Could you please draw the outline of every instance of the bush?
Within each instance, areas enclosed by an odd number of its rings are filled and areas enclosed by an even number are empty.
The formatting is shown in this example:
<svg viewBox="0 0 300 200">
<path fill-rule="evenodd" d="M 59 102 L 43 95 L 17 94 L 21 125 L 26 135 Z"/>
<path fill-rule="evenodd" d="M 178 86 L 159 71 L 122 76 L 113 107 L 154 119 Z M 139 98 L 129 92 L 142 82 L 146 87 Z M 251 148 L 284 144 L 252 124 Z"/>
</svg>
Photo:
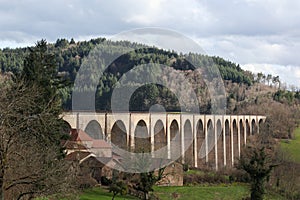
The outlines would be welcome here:
<svg viewBox="0 0 300 200">
<path fill-rule="evenodd" d="M 250 179 L 249 175 L 241 170 L 233 169 L 222 169 L 218 171 L 209 170 L 207 169 L 203 169 L 199 170 L 199 169 L 194 168 L 188 172 L 184 174 L 183 181 L 184 185 L 205 184 L 219 184 L 221 183 L 226 184 L 236 182 L 240 182 L 247 183 L 251 180 Z"/>
<path fill-rule="evenodd" d="M 183 178 L 183 183 L 184 185 L 188 185 L 192 184 L 192 185 L 196 184 L 200 184 L 207 183 L 212 184 L 229 183 L 228 178 L 224 175 L 217 172 L 209 171 L 201 171 L 202 173 L 185 174 Z"/>
<path fill-rule="evenodd" d="M 229 173 L 229 181 L 230 183 L 235 182 L 241 182 L 248 183 L 250 180 L 250 178 L 248 174 L 240 170 L 234 169 L 232 169 Z"/>
<path fill-rule="evenodd" d="M 104 176 L 101 176 L 101 184 L 105 186 L 109 186 L 112 182 L 113 181 Z"/>
<path fill-rule="evenodd" d="M 79 189 L 84 189 L 91 188 L 98 184 L 96 180 L 91 177 L 82 177 L 84 176 L 78 178 L 78 183 L 77 181 Z"/>
<path fill-rule="evenodd" d="M 187 164 L 183 164 L 183 171 L 186 172 L 189 170 L 189 165 Z"/>
<path fill-rule="evenodd" d="M 299 168 L 300 170 L 300 164 L 291 162 L 289 161 L 283 161 L 274 171 L 271 176 L 269 181 L 268 188 L 274 190 L 282 195 L 287 199 L 300 199 L 300 173 Z"/>
</svg>

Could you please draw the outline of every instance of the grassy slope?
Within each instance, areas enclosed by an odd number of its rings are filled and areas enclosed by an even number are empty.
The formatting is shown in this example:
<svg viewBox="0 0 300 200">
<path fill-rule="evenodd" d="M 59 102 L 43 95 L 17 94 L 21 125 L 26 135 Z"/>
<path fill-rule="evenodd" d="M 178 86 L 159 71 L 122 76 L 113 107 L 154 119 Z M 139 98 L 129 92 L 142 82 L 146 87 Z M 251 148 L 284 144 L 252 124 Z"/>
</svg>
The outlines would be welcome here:
<svg viewBox="0 0 300 200">
<path fill-rule="evenodd" d="M 174 199 L 183 200 L 187 199 L 192 200 L 197 200 L 201 199 L 210 200 L 240 200 L 245 197 L 249 196 L 249 189 L 247 185 L 238 184 L 240 185 L 223 186 L 225 185 L 217 186 L 194 186 L 172 187 L 155 187 L 155 194 L 162 200 L 169 200 Z M 282 198 L 278 196 L 274 195 L 266 195 L 265 199 L 272 200 L 281 200 Z"/>
<path fill-rule="evenodd" d="M 197 200 L 201 199 L 208 200 L 239 200 L 248 196 L 249 196 L 249 189 L 247 185 L 238 184 L 236 185 L 226 186 L 222 185 L 218 186 L 194 186 L 172 187 L 155 187 L 154 192 L 161 200 L 171 200 L 175 199 L 180 200 L 187 200 L 185 199 L 193 200 Z M 97 199 L 106 200 L 111 200 L 112 194 L 103 189 L 99 188 L 96 188 L 85 191 L 80 197 L 80 200 L 99 200 Z M 278 196 L 272 195 L 266 195 L 265 199 L 272 200 L 281 200 L 282 198 Z M 114 199 L 118 200 L 137 199 L 129 196 L 121 196 L 119 195 Z"/>
<path fill-rule="evenodd" d="M 295 131 L 295 139 L 293 140 L 288 141 L 290 142 L 282 141 L 281 144 L 282 148 L 288 152 L 290 154 L 293 161 L 300 163 L 300 128 L 297 128 Z"/>
<path fill-rule="evenodd" d="M 111 200 L 112 198 L 112 193 L 109 193 L 108 191 L 98 187 L 99 188 L 95 188 L 87 190 L 80 196 L 80 200 L 100 200 L 98 199 L 105 200 Z M 115 200 L 121 200 L 138 199 L 127 195 L 125 196 L 116 195 Z"/>
</svg>

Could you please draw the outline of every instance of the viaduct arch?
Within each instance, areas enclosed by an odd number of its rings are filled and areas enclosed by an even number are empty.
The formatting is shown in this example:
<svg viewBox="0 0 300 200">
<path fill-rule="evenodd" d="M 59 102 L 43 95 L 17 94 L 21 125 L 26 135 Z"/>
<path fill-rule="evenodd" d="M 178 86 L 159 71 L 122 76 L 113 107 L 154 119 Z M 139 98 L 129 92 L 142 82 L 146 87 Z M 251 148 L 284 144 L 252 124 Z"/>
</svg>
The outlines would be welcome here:
<svg viewBox="0 0 300 200">
<path fill-rule="evenodd" d="M 170 159 L 178 158 L 179 162 L 185 163 L 195 167 L 209 166 L 217 170 L 224 167 L 232 167 L 240 155 L 241 147 L 246 144 L 248 136 L 259 133 L 259 125 L 265 121 L 266 117 L 257 115 L 207 115 L 183 113 L 95 113 L 82 112 L 78 113 L 63 113 L 63 119 L 73 128 L 85 130 L 93 139 L 103 139 L 125 150 L 129 150 L 137 152 L 141 149 L 145 152 L 151 152 L 153 157 L 166 157 Z"/>
</svg>

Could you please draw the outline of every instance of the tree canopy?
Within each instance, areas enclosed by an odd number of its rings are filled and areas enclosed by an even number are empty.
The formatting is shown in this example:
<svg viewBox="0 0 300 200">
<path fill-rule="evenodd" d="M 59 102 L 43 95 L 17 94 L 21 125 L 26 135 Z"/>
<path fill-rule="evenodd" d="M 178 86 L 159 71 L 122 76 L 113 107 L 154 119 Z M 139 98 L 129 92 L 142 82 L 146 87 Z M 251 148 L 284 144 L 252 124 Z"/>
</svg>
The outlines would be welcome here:
<svg viewBox="0 0 300 200">
<path fill-rule="evenodd" d="M 58 75 L 62 78 L 70 81 L 71 85 L 74 83 L 75 78 L 79 79 L 83 81 L 87 78 L 97 85 L 96 94 L 96 110 L 111 110 L 110 100 L 111 95 L 116 83 L 125 73 L 139 65 L 148 64 L 160 64 L 184 72 L 187 76 L 194 76 L 193 73 L 186 73 L 186 71 L 193 71 L 197 67 L 207 67 L 209 70 L 213 65 L 220 70 L 220 74 L 224 80 L 251 85 L 253 81 L 252 77 L 246 73 L 236 64 L 218 57 L 212 57 L 193 53 L 185 54 L 160 49 L 126 41 L 110 41 L 103 38 L 97 38 L 89 41 L 77 42 L 73 40 L 69 41 L 66 39 L 58 39 L 55 44 L 47 44 L 43 40 L 37 43 L 36 47 L 12 49 L 7 48 L 0 50 L 0 64 L 2 72 L 22 73 L 23 77 L 27 77 L 27 80 L 39 82 L 49 89 L 54 86 L 55 81 L 54 77 Z M 129 107 L 133 110 L 145 110 L 149 109 L 148 102 L 161 102 L 163 98 L 165 101 L 164 105 L 167 111 L 178 111 L 181 109 L 174 102 L 178 101 L 172 93 L 167 88 L 152 84 L 150 92 L 148 86 L 146 86 L 150 98 L 149 100 L 142 88 L 134 94 L 135 96 L 131 98 L 135 100 L 137 96 L 143 96 L 146 98 L 138 104 L 134 101 Z M 91 51 L 96 48 L 101 49 L 102 56 L 100 60 L 96 58 L 91 61 L 97 63 L 98 66 L 102 66 L 108 62 L 105 55 L 121 55 L 109 65 L 102 77 L 98 81 L 95 71 L 91 72 L 92 76 L 86 77 L 78 77 L 78 70 Z M 69 84 L 60 89 L 64 109 L 67 110 L 71 109 L 71 104 L 72 88 Z M 90 85 L 83 85 L 80 91 L 85 92 L 94 92 Z M 135 49 L 125 54 L 122 53 L 125 46 Z M 48 77 L 51 77 L 54 82 L 46 85 Z M 143 81 L 143 77 L 136 74 L 137 81 Z M 203 107 L 209 104 L 208 100 L 201 102 Z M 205 91 L 205 86 L 203 83 L 202 88 L 200 93 Z M 198 65 L 194 67 L 189 61 L 192 61 Z M 46 53 L 46 57 L 40 57 Z M 56 63 L 48 63 L 51 60 Z M 31 66 L 27 65 L 31 62 Z M 174 79 L 177 77 L 170 77 Z"/>
</svg>

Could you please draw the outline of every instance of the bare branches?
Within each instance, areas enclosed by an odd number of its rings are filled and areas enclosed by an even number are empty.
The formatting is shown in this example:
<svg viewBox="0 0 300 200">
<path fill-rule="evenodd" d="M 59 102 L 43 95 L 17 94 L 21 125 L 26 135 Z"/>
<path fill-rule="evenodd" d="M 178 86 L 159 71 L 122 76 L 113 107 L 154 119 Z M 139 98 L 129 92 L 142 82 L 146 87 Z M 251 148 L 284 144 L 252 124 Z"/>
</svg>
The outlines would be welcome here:
<svg viewBox="0 0 300 200">
<path fill-rule="evenodd" d="M 72 183 L 69 172 L 70 164 L 61 159 L 61 152 L 60 139 L 63 134 L 62 121 L 53 110 L 59 105 L 54 101 L 42 103 L 39 100 L 44 91 L 34 84 L 29 86 L 22 81 L 11 83 L 9 87 L 0 88 L 2 95 L 0 97 L 1 104 L 0 109 L 0 182 L 2 190 L 1 193 L 5 199 L 29 199 L 32 195 L 43 194 L 52 194 L 69 188 L 68 184 Z"/>
</svg>

